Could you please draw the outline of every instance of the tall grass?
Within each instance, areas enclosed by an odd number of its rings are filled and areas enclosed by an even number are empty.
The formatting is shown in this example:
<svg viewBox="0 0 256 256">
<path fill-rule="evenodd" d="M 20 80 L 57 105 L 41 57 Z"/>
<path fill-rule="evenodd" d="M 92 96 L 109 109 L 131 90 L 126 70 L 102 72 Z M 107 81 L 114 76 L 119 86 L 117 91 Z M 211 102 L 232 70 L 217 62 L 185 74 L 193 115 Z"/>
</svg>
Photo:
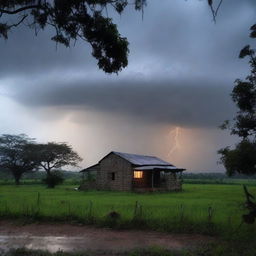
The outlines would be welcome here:
<svg viewBox="0 0 256 256">
<path fill-rule="evenodd" d="M 241 223 L 241 216 L 244 212 L 243 206 L 244 198 L 243 191 L 240 185 L 200 185 L 184 184 L 184 192 L 139 194 L 133 193 L 98 191 L 80 192 L 73 189 L 74 186 L 64 185 L 58 187 L 54 189 L 46 189 L 43 185 L 15 186 L 0 186 L 0 218 L 14 219 L 21 218 L 25 220 L 36 221 L 65 221 L 119 228 L 141 228 L 172 232 L 188 233 L 217 234 L 227 235 L 235 232 Z M 244 224 L 238 229 L 256 231 L 255 225 L 248 227 Z M 256 194 L 256 187 L 250 187 L 251 194 Z"/>
<path fill-rule="evenodd" d="M 211 184 L 228 185 L 243 185 L 252 186 L 256 186 L 256 179 L 236 179 L 230 178 L 214 179 L 216 178 L 211 179 L 207 179 L 203 178 L 204 179 L 196 178 L 192 179 L 186 178 L 182 181 L 186 184 Z"/>
<path fill-rule="evenodd" d="M 252 246 L 251 248 L 245 247 L 240 244 L 233 245 L 229 243 L 222 243 L 215 243 L 208 245 L 203 246 L 199 248 L 191 250 L 186 249 L 179 251 L 171 251 L 161 247 L 154 246 L 147 248 L 141 248 L 135 249 L 128 251 L 117 252 L 101 251 L 67 252 L 59 251 L 52 253 L 46 251 L 38 250 L 32 250 L 23 248 L 11 250 L 1 256 L 97 256 L 102 255 L 123 256 L 256 256 L 256 249 Z"/>
<path fill-rule="evenodd" d="M 21 179 L 20 181 L 20 185 L 35 185 L 44 184 L 42 180 L 43 179 Z M 77 185 L 81 183 L 81 179 L 77 178 L 69 178 L 64 180 L 63 184 L 68 185 Z M 14 185 L 15 183 L 14 179 L 0 179 L 0 186 L 3 185 Z"/>
</svg>

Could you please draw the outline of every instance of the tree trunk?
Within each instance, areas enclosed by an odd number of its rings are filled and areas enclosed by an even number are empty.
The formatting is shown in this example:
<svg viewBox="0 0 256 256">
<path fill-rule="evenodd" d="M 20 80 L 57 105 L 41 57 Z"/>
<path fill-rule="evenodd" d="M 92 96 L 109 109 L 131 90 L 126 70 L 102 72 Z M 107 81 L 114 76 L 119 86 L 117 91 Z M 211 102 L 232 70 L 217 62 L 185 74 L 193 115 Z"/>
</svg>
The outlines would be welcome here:
<svg viewBox="0 0 256 256">
<path fill-rule="evenodd" d="M 51 169 L 50 164 L 51 163 L 47 162 L 47 165 L 43 165 L 43 167 L 45 170 L 48 176 L 51 174 Z"/>
<path fill-rule="evenodd" d="M 17 171 L 13 171 L 13 175 L 15 180 L 15 185 L 20 185 L 20 180 L 22 175 L 23 174 Z"/>
<path fill-rule="evenodd" d="M 20 177 L 19 179 L 16 175 L 15 177 L 15 185 L 20 185 Z"/>
</svg>

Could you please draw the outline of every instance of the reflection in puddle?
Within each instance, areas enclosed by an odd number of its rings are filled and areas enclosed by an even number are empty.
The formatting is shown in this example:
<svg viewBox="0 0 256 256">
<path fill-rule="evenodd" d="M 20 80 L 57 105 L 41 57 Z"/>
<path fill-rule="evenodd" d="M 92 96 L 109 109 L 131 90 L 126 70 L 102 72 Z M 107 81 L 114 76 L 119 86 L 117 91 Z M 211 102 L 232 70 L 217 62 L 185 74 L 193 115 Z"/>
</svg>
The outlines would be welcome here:
<svg viewBox="0 0 256 256">
<path fill-rule="evenodd" d="M 64 251 L 73 251 L 74 249 L 79 250 L 85 250 L 87 249 L 84 242 L 85 238 L 86 237 L 69 237 L 43 236 L 45 237 L 39 236 L 0 236 L 0 247 L 3 251 L 7 251 L 11 249 L 14 249 L 24 247 L 30 249 L 36 250 L 38 249 L 42 250 L 46 250 L 50 252 L 55 252 L 59 250 Z"/>
<path fill-rule="evenodd" d="M 50 252 L 55 252 L 60 250 L 65 252 L 76 251 L 88 251 L 107 252 L 111 253 L 128 251 L 133 249 L 142 248 L 146 248 L 150 246 L 158 246 L 173 250 L 178 250 L 188 248 L 193 248 L 201 244 L 212 241 L 209 237 L 205 237 L 194 235 L 175 235 L 152 232 L 128 231 L 114 231 L 103 229 L 87 229 L 83 230 L 81 229 L 69 233 L 68 231 L 61 236 L 43 236 L 33 235 L 27 232 L 22 232 L 21 230 L 15 231 L 17 235 L 6 234 L 0 235 L 0 256 L 2 251 L 8 251 L 12 249 L 22 248 L 23 247 L 34 250 L 46 250 Z M 79 236 L 73 236 L 74 233 L 79 234 Z M 40 233 L 37 229 L 37 234 L 41 234 Z"/>
</svg>

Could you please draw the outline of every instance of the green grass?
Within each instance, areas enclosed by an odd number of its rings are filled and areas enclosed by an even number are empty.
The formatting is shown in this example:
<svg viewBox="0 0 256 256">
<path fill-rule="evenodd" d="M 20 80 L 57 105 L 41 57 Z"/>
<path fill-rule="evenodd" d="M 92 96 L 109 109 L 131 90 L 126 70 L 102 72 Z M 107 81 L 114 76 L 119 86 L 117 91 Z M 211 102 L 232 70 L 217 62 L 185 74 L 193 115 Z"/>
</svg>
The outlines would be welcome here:
<svg viewBox="0 0 256 256">
<path fill-rule="evenodd" d="M 235 179 L 231 178 L 213 179 L 204 179 L 206 178 L 198 179 L 199 178 L 193 179 L 185 178 L 183 182 L 186 184 L 216 184 L 233 185 L 245 185 L 256 186 L 256 180 L 254 179 Z"/>
<path fill-rule="evenodd" d="M 20 181 L 20 185 L 36 185 L 43 184 L 42 179 L 29 179 L 25 178 L 27 179 L 21 179 Z M 81 179 L 75 178 L 67 178 L 69 179 L 65 179 L 63 184 L 68 185 L 76 185 L 80 183 L 81 181 Z M 11 179 L 0 179 L 0 186 L 3 185 L 14 185 L 15 183 L 13 178 Z"/>
<path fill-rule="evenodd" d="M 180 255 L 189 256 L 201 255 L 206 256 L 255 256 L 255 239 L 256 225 L 241 225 L 241 215 L 247 211 L 242 207 L 245 200 L 242 185 L 190 184 L 183 184 L 184 191 L 176 193 L 154 193 L 142 194 L 118 192 L 100 191 L 80 192 L 74 190 L 75 185 L 65 185 L 59 186 L 54 189 L 48 189 L 41 185 L 24 185 L 20 186 L 6 185 L 0 185 L 0 218 L 13 218 L 24 221 L 57 221 L 74 222 L 119 228 L 144 228 L 169 232 L 198 233 L 221 236 L 218 242 L 190 252 L 170 252 L 164 249 L 154 249 L 136 250 L 129 252 L 123 256 L 176 256 Z M 8 256 L 31 255 L 44 256 L 66 256 L 89 255 L 85 253 L 72 254 L 59 252 L 55 254 L 39 251 L 21 251 L 17 250 L 9 253 Z M 106 216 L 113 211 L 120 213 L 120 218 L 114 219 Z M 256 186 L 248 186 L 250 192 L 256 196 Z"/>
<path fill-rule="evenodd" d="M 41 185 L 23 185 L 19 186 L 5 185 L 0 185 L 0 216 L 3 218 L 22 218 L 34 220 L 59 221 L 75 221 L 87 224 L 95 224 L 101 226 L 108 226 L 120 228 L 146 228 L 157 230 L 175 232 L 218 234 L 231 233 L 235 231 L 241 222 L 241 215 L 246 212 L 243 208 L 243 203 L 245 200 L 241 185 L 183 184 L 184 191 L 175 193 L 158 193 L 138 194 L 134 193 L 101 191 L 80 192 L 74 190 L 75 185 L 65 185 L 59 186 L 54 189 L 48 189 Z M 106 217 L 111 211 L 115 211 L 120 214 L 120 218 L 114 219 Z M 256 194 L 256 187 L 250 185 L 249 189 L 252 194 Z M 251 230 L 256 231 L 255 225 L 248 227 Z M 247 228 L 244 223 L 243 228 Z"/>
<path fill-rule="evenodd" d="M 158 247 L 153 247 L 136 249 L 128 251 L 120 252 L 112 252 L 96 251 L 74 252 L 68 252 L 58 251 L 54 253 L 51 253 L 47 251 L 37 250 L 31 250 L 23 248 L 18 249 L 9 251 L 1 256 L 100 256 L 110 255 L 115 256 L 256 256 L 256 249 L 254 245 L 249 245 L 252 247 L 248 248 L 248 243 L 247 245 L 243 244 L 235 245 L 231 243 L 221 243 L 215 243 L 207 245 L 197 249 L 191 250 L 171 251 L 164 248 Z"/>
<path fill-rule="evenodd" d="M 183 180 L 184 185 L 185 184 L 209 184 L 236 185 L 241 185 L 243 184 L 252 186 L 256 186 L 256 178 L 252 179 L 224 178 L 186 178 L 186 176 Z M 21 179 L 20 184 L 23 185 L 36 185 L 43 184 L 42 179 L 24 178 L 26 179 Z M 76 185 L 80 183 L 81 182 L 81 178 L 73 177 L 75 178 L 69 178 L 64 180 L 64 185 Z M 14 181 L 12 177 L 7 179 L 0 179 L 0 185 L 14 185 Z"/>
</svg>

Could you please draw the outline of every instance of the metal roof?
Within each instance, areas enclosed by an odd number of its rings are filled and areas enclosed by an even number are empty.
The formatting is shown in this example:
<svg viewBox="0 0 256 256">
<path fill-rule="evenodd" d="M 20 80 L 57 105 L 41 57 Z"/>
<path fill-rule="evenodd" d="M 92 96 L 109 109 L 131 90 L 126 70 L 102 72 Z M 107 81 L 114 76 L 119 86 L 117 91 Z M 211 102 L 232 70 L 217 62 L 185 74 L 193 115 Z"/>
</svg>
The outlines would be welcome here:
<svg viewBox="0 0 256 256">
<path fill-rule="evenodd" d="M 173 166 L 173 165 L 161 159 L 154 156 L 149 156 L 133 154 L 119 152 L 113 151 L 110 153 L 113 153 L 125 159 L 131 163 L 131 164 L 139 166 L 152 165 L 169 166 Z"/>
<path fill-rule="evenodd" d="M 134 170 L 160 170 L 158 169 L 163 170 L 178 171 L 176 172 L 181 171 L 182 171 L 186 170 L 184 168 L 180 168 L 173 166 L 162 166 L 156 165 L 153 165 L 149 166 L 144 166 L 134 167 Z"/>
<path fill-rule="evenodd" d="M 134 154 L 112 151 L 99 161 L 99 163 L 82 170 L 81 172 L 92 171 L 96 171 L 99 167 L 100 162 L 111 154 L 113 154 L 117 155 L 131 163 L 134 167 L 134 169 L 139 170 L 147 170 L 160 169 L 165 170 L 182 171 L 186 169 L 176 167 L 170 163 L 163 160 L 159 158 L 154 156 L 150 156 Z"/>
</svg>

